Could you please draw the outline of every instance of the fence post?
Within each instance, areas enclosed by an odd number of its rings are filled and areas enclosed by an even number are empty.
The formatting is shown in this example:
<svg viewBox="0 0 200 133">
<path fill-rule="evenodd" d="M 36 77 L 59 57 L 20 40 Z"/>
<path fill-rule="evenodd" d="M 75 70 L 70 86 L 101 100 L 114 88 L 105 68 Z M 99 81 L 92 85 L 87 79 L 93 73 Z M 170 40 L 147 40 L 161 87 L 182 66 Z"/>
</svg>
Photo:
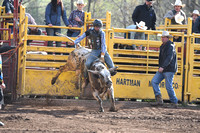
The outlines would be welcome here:
<svg viewBox="0 0 200 133">
<path fill-rule="evenodd" d="M 113 30 L 109 30 L 108 33 L 108 39 L 107 37 L 108 41 L 108 52 L 110 55 L 111 59 L 113 59 L 113 46 L 114 46 L 113 42 L 114 32 L 113 31 L 115 30 L 111 29 Z"/>
</svg>

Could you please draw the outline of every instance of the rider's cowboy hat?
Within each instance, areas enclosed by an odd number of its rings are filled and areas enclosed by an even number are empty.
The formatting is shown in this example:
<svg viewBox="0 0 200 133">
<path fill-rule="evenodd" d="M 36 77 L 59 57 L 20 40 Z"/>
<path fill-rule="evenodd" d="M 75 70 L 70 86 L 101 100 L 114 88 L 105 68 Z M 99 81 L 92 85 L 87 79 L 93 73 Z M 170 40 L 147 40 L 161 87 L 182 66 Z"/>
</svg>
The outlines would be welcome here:
<svg viewBox="0 0 200 133">
<path fill-rule="evenodd" d="M 147 26 L 145 26 L 145 22 L 141 21 L 138 23 L 136 21 L 136 25 L 139 26 L 137 27 L 143 30 L 147 30 Z"/>
<path fill-rule="evenodd" d="M 179 12 L 176 16 L 175 14 L 175 19 L 176 23 L 183 25 L 182 24 L 183 20 L 184 20 L 184 16 L 182 16 Z"/>
<path fill-rule="evenodd" d="M 172 4 L 171 2 L 172 6 L 181 6 L 183 9 L 185 6 L 186 5 L 181 3 L 183 2 L 180 0 L 176 0 L 175 3 L 176 4 Z"/>
<path fill-rule="evenodd" d="M 83 1 L 85 0 L 77 0 L 77 2 L 74 2 L 74 5 L 77 6 L 77 4 L 83 4 L 85 6 L 88 4 Z"/>
<path fill-rule="evenodd" d="M 163 31 L 162 34 L 158 34 L 157 36 L 166 37 L 172 38 L 173 36 L 168 33 L 170 32 L 166 31 Z"/>
</svg>

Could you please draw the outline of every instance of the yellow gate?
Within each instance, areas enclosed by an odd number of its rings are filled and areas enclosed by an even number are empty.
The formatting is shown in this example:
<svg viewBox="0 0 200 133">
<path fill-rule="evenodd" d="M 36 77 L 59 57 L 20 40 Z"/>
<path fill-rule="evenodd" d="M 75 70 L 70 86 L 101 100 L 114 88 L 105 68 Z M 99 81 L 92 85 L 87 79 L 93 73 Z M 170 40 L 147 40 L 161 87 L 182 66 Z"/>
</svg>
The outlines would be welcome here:
<svg viewBox="0 0 200 133">
<path fill-rule="evenodd" d="M 132 45 L 134 44 L 137 46 L 143 45 L 143 47 L 146 47 L 146 50 L 136 50 L 122 49 L 116 48 L 109 51 L 113 58 L 115 65 L 119 67 L 118 69 L 119 71 L 116 76 L 113 77 L 114 88 L 115 92 L 115 98 L 128 98 L 149 99 L 155 99 L 151 82 L 151 80 L 158 69 L 158 64 L 159 48 L 162 42 L 158 39 L 150 40 L 150 38 L 156 38 L 157 34 L 163 32 L 159 31 L 145 31 L 148 36 L 148 40 L 124 39 L 113 37 L 117 33 L 121 33 L 125 34 L 129 32 L 144 32 L 143 30 L 138 30 L 118 29 L 114 28 L 110 33 L 110 37 L 109 48 L 113 48 L 114 44 Z M 182 100 L 182 85 L 183 69 L 184 71 L 183 64 L 183 60 L 184 40 L 184 33 L 170 32 L 173 36 L 182 36 L 182 42 L 175 42 L 178 60 L 178 71 L 175 76 L 173 86 L 175 90 L 177 96 L 179 100 Z M 169 99 L 167 92 L 165 88 L 165 80 L 160 85 L 162 95 L 164 99 Z"/>
<path fill-rule="evenodd" d="M 107 12 L 105 19 L 101 19 L 105 27 L 106 39 L 106 43 L 108 47 L 108 51 L 113 59 L 116 66 L 119 66 L 118 74 L 112 78 L 114 86 L 115 94 L 115 98 L 127 98 L 150 99 L 154 99 L 153 89 L 151 85 L 151 80 L 158 69 L 158 64 L 159 48 L 161 44 L 160 38 L 157 38 L 157 34 L 161 34 L 162 31 L 148 31 L 124 29 L 115 28 L 111 29 L 111 13 Z M 41 95 L 56 95 L 79 96 L 85 91 L 80 89 L 80 85 L 75 72 L 73 71 L 65 72 L 60 75 L 57 82 L 53 87 L 50 83 L 52 78 L 57 72 L 58 68 L 66 63 L 68 56 L 63 54 L 68 54 L 75 49 L 71 48 L 38 46 L 27 46 L 27 40 L 52 41 L 61 41 L 66 42 L 70 41 L 66 37 L 47 36 L 43 35 L 39 36 L 33 35 L 27 35 L 27 27 L 50 28 L 49 26 L 39 25 L 27 25 L 28 18 L 25 17 L 25 9 L 22 5 L 20 8 L 19 31 L 18 38 L 19 36 L 18 65 L 18 79 L 17 83 L 18 87 L 17 91 L 19 95 L 28 95 L 32 94 Z M 192 101 L 200 100 L 200 46 L 194 41 L 196 38 L 200 38 L 200 35 L 195 34 L 191 34 L 191 18 L 188 18 L 188 25 L 171 25 L 170 20 L 166 19 L 165 24 L 157 28 L 158 29 L 170 30 L 175 29 L 187 29 L 187 34 L 180 32 L 169 32 L 174 36 L 178 36 L 182 37 L 182 42 L 175 42 L 178 60 L 178 72 L 175 74 L 173 86 L 179 100 Z M 148 36 L 147 40 L 124 39 L 123 37 L 117 37 L 117 35 L 123 36 L 125 33 L 126 35 L 130 32 L 144 32 Z M 91 25 L 94 20 L 91 17 L 91 13 L 85 13 L 85 23 L 84 28 L 70 28 L 73 29 L 80 30 L 81 34 L 86 30 L 88 25 Z M 120 44 L 130 46 L 134 44 L 138 46 L 142 45 L 147 50 L 141 50 L 121 49 L 115 46 Z M 162 94 L 164 99 L 169 99 L 165 86 L 164 80 L 160 85 Z M 69 27 L 55 26 L 52 28 L 70 29 Z M 8 23 L 4 23 L 4 28 L 14 24 Z M 8 39 L 8 33 L 4 32 L 3 37 Z M 187 39 L 187 47 L 184 48 L 184 39 Z M 82 46 L 86 46 L 85 39 L 81 43 Z M 53 54 L 46 54 L 50 52 L 59 53 L 61 55 Z M 184 51 L 186 49 L 186 55 L 184 58 Z M 0 10 L 5 10 L 4 8 L 0 7 Z"/>
<path fill-rule="evenodd" d="M 195 43 L 195 39 L 200 39 L 200 35 L 196 34 L 193 34 L 190 38 L 190 45 L 188 46 L 189 50 L 188 48 L 189 55 L 188 58 L 188 82 L 186 90 L 186 94 L 185 94 L 188 101 L 199 101 L 200 99 L 200 45 L 199 43 Z"/>
<path fill-rule="evenodd" d="M 68 42 L 69 40 L 65 37 L 39 35 L 27 35 L 27 30 L 23 31 L 21 29 L 18 33 L 25 35 L 23 39 L 24 43 L 19 50 L 19 67 L 18 71 L 19 75 L 18 82 L 19 86 L 18 93 L 20 95 L 55 95 L 78 96 L 82 96 L 83 91 L 85 91 L 80 89 L 79 78 L 74 71 L 64 72 L 61 74 L 55 84 L 56 85 L 51 85 L 51 80 L 56 74 L 59 67 L 65 65 L 68 57 L 69 53 L 75 49 L 73 48 L 57 47 L 35 46 L 27 46 L 26 40 L 49 41 L 53 41 Z M 27 29 L 27 27 L 50 28 L 60 28 L 65 30 L 70 29 L 80 30 L 82 35 L 85 29 L 81 28 L 76 28 L 72 27 L 72 28 L 61 26 L 55 26 L 51 27 L 44 25 L 28 25 L 26 21 L 21 20 L 20 23 L 25 24 Z M 106 27 L 105 31 L 108 36 L 108 29 L 111 27 L 109 22 L 111 17 L 109 12 L 106 13 L 106 19 L 102 19 L 103 23 Z M 86 19 L 87 19 L 86 24 L 90 24 L 95 20 L 91 18 L 90 13 L 85 13 Z M 80 45 L 85 46 L 85 41 L 82 41 Z M 21 15 L 25 12 L 20 12 Z M 77 39 L 72 37 L 73 40 Z M 105 40 L 108 41 L 108 39 Z"/>
</svg>

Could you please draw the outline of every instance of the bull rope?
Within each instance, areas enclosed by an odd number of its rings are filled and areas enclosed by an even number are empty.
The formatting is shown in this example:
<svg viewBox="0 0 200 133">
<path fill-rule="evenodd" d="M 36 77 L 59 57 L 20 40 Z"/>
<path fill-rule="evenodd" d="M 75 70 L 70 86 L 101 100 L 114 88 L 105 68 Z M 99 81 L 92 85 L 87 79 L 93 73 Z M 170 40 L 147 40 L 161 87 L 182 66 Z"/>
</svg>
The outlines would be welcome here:
<svg viewBox="0 0 200 133">
<path fill-rule="evenodd" d="M 57 32 L 55 34 L 59 36 L 65 37 L 69 39 L 70 41 L 74 42 L 74 40 L 68 36 Z M 94 55 L 89 54 L 91 55 L 88 56 L 92 56 L 96 58 L 97 59 L 98 59 L 100 58 Z M 78 48 L 81 47 L 82 47 L 79 43 L 77 44 Z"/>
</svg>

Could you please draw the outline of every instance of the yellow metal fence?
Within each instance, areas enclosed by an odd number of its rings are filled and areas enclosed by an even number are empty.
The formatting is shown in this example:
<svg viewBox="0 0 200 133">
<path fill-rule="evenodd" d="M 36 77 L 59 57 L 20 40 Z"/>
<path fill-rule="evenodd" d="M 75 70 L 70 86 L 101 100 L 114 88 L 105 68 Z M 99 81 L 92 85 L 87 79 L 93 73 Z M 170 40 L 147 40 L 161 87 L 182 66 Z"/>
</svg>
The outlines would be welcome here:
<svg viewBox="0 0 200 133">
<path fill-rule="evenodd" d="M 116 98 L 129 98 L 150 99 L 154 99 L 153 90 L 151 84 L 151 80 L 158 68 L 158 64 L 159 48 L 161 44 L 161 40 L 155 36 L 163 31 L 150 31 L 132 30 L 115 28 L 111 29 L 111 13 L 107 12 L 106 18 L 102 20 L 105 26 L 106 38 L 106 43 L 110 54 L 116 66 L 119 66 L 118 73 L 113 79 Z M 77 77 L 76 73 L 72 71 L 63 73 L 59 78 L 57 83 L 53 87 L 51 84 L 51 78 L 57 73 L 57 68 L 65 64 L 69 53 L 75 49 L 71 48 L 55 47 L 33 46 L 27 46 L 27 40 L 54 41 L 61 41 L 66 42 L 70 41 L 66 37 L 50 36 L 45 36 L 27 35 L 27 28 L 30 27 L 51 28 L 48 26 L 38 25 L 36 26 L 27 24 L 27 18 L 25 18 L 25 9 L 22 5 L 20 8 L 19 23 L 19 45 L 20 45 L 18 53 L 18 94 L 23 95 L 35 94 L 46 95 L 58 95 L 81 96 L 83 92 L 77 84 Z M 174 29 L 187 29 L 187 35 L 182 32 L 169 32 L 174 36 L 180 36 L 183 40 L 180 42 L 175 42 L 178 60 L 178 71 L 175 76 L 173 86 L 179 100 L 191 101 L 195 101 L 200 99 L 200 52 L 200 47 L 198 43 L 195 43 L 195 39 L 200 37 L 200 35 L 195 34 L 191 34 L 191 20 L 189 17 L 187 25 L 171 25 L 169 20 L 166 19 L 165 25 L 160 27 L 159 29 L 169 30 Z M 135 40 L 121 37 L 115 38 L 118 33 L 127 35 L 130 32 L 144 32 L 147 36 L 147 40 Z M 130 46 L 134 44 L 137 46 L 141 45 L 147 49 L 143 50 L 121 49 L 113 47 L 117 44 L 128 45 Z M 91 18 L 91 13 L 85 13 L 85 23 L 84 28 L 70 28 L 73 29 L 81 30 L 81 34 L 85 31 L 87 26 L 93 24 L 91 23 L 95 20 Z M 160 85 L 162 94 L 164 99 L 169 99 L 165 88 L 165 82 L 163 81 Z M 4 12 L 1 15 L 1 19 L 10 18 L 14 16 L 7 16 Z M 52 28 L 70 29 L 69 27 L 55 26 Z M 46 52 L 47 54 L 35 54 L 34 52 Z M 82 47 L 86 45 L 85 40 L 81 42 Z M 59 53 L 59 55 L 55 54 L 48 54 L 50 52 L 53 53 Z M 4 24 L 4 27 L 12 24 Z M 27 52 L 33 52 L 32 54 L 27 54 Z M 5 10 L 1 6 L 0 10 Z M 7 37 L 5 32 L 3 37 Z M 186 53 L 183 53 L 185 49 Z"/>
<path fill-rule="evenodd" d="M 113 51 L 109 51 L 111 55 L 116 66 L 119 66 L 119 71 L 117 75 L 113 77 L 113 81 L 115 90 L 115 97 L 120 98 L 129 98 L 150 99 L 155 99 L 151 84 L 151 80 L 158 69 L 159 46 L 163 43 L 158 39 L 151 40 L 149 36 L 156 36 L 162 33 L 162 31 L 147 31 L 144 33 L 148 35 L 147 40 L 128 39 L 118 38 L 114 37 L 116 33 L 121 33 L 125 34 L 128 32 L 144 32 L 144 31 L 140 30 L 119 29 L 115 28 L 110 32 L 110 36 L 109 48 L 117 44 L 130 45 L 130 46 L 134 44 L 137 46 L 141 45 L 147 49 L 143 50 L 124 49 L 114 48 Z M 178 71 L 175 76 L 173 86 L 176 92 L 178 99 L 182 101 L 182 94 L 183 90 L 182 87 L 183 85 L 182 80 L 184 69 L 183 63 L 184 39 L 184 33 L 177 34 L 176 32 L 169 32 L 175 36 L 182 36 L 182 42 L 176 42 L 175 44 L 177 53 L 178 63 Z M 167 92 L 165 88 L 165 83 L 163 80 L 160 84 L 162 94 L 164 99 L 169 99 Z"/>
</svg>

